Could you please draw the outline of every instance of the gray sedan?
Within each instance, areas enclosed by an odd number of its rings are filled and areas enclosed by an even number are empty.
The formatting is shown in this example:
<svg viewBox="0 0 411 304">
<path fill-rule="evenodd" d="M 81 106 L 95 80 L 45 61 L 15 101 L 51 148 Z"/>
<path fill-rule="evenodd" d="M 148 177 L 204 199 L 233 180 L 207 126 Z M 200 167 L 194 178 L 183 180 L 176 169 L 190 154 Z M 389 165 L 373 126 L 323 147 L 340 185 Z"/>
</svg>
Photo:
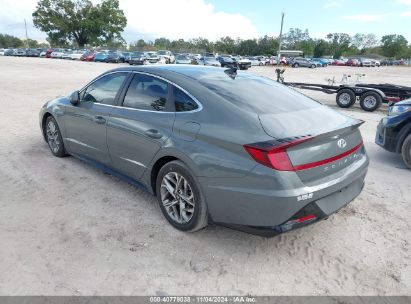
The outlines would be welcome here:
<svg viewBox="0 0 411 304">
<path fill-rule="evenodd" d="M 60 157 L 71 155 L 145 189 L 157 197 L 162 213 L 175 228 L 185 231 L 196 231 L 206 226 L 210 221 L 254 233 L 272 235 L 309 224 L 327 217 L 353 200 L 362 190 L 369 161 L 364 148 L 358 127 L 362 122 L 339 113 L 277 82 L 233 69 L 184 65 L 123 67 L 104 73 L 70 96 L 58 98 L 46 103 L 40 111 L 40 129 L 53 155 Z"/>
</svg>

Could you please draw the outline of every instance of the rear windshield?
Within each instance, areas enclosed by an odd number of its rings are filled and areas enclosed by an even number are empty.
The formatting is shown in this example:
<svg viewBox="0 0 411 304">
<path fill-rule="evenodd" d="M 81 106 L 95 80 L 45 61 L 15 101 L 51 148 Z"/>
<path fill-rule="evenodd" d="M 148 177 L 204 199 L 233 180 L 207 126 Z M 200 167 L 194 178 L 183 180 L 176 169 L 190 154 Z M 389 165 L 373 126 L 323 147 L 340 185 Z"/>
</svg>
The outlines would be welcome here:
<svg viewBox="0 0 411 304">
<path fill-rule="evenodd" d="M 268 78 L 255 76 L 241 71 L 237 71 L 237 76 L 233 79 L 225 73 L 220 73 L 202 77 L 199 78 L 199 82 L 206 87 L 235 105 L 245 110 L 260 114 L 274 114 L 295 111 L 299 111 L 316 107 L 321 106 L 319 102 L 313 100 L 296 91 L 276 82 Z"/>
</svg>

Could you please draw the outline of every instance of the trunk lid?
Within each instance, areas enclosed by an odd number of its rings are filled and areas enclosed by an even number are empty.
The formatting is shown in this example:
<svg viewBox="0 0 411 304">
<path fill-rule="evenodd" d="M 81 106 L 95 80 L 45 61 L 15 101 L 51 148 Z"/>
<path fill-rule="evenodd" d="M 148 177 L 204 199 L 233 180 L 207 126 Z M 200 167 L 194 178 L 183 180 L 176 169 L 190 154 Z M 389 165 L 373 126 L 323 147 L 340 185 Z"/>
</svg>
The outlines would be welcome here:
<svg viewBox="0 0 411 304">
<path fill-rule="evenodd" d="M 302 181 L 307 183 L 316 181 L 321 178 L 337 173 L 357 161 L 361 159 L 361 154 L 365 153 L 362 144 L 362 140 L 359 127 L 363 122 L 349 117 L 332 110 L 324 106 L 292 112 L 273 114 L 259 114 L 261 125 L 267 134 L 279 140 L 287 139 L 290 140 L 304 136 L 310 136 L 311 139 L 300 144 L 294 145 L 287 149 L 287 153 L 291 163 Z"/>
</svg>

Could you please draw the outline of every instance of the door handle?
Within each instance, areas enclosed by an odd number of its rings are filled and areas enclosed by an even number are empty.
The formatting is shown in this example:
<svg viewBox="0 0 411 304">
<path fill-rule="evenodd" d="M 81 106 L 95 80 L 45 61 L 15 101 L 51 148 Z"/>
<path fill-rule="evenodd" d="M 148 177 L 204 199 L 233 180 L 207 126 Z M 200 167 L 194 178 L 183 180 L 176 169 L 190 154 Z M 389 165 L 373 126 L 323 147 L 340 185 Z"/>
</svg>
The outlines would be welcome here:
<svg viewBox="0 0 411 304">
<path fill-rule="evenodd" d="M 159 139 L 163 137 L 163 136 L 158 130 L 152 129 L 148 129 L 150 130 L 145 131 L 145 135 L 147 135 L 147 136 L 155 139 Z"/>
<path fill-rule="evenodd" d="M 94 116 L 93 121 L 99 124 L 104 124 L 106 123 L 106 119 L 104 117 L 100 116 Z"/>
</svg>

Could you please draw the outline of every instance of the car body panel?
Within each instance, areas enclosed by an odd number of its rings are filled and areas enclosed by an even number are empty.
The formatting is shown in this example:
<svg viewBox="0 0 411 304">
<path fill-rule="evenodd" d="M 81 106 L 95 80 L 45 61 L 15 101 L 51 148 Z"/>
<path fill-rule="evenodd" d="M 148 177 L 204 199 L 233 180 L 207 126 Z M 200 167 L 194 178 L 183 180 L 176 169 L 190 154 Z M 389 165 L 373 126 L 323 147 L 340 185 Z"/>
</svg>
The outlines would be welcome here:
<svg viewBox="0 0 411 304">
<path fill-rule="evenodd" d="M 312 141 L 289 149 L 287 154 L 295 165 L 305 161 L 312 161 L 337 154 L 347 150 L 361 140 L 357 121 L 344 116 L 337 120 L 337 126 L 332 128 L 317 119 L 319 127 L 301 113 L 302 120 L 300 132 L 295 127 L 291 127 L 289 133 L 281 128 L 277 131 L 271 121 L 273 113 L 265 111 L 258 102 L 247 105 L 248 95 L 229 96 L 219 87 L 238 83 L 237 88 L 242 95 L 242 80 L 246 83 L 263 83 L 269 84 L 267 91 L 274 90 L 276 97 L 271 101 L 277 110 L 284 109 L 275 103 L 283 103 L 292 90 L 270 80 L 239 71 L 234 79 L 228 76 L 222 68 L 186 65 L 122 67 L 106 73 L 122 72 L 141 73 L 164 79 L 174 88 L 181 88 L 193 97 L 198 105 L 198 109 L 187 112 L 155 112 L 121 107 L 121 97 L 127 88 L 126 83 L 114 105 L 91 106 L 87 104 L 72 105 L 66 96 L 47 103 L 40 111 L 40 126 L 44 124 L 44 115 L 53 114 L 61 128 L 63 137 L 69 153 L 110 170 L 143 185 L 150 193 L 155 193 L 152 171 L 158 161 L 168 156 L 183 161 L 197 180 L 212 220 L 220 223 L 261 227 L 273 227 L 282 224 L 309 204 L 315 204 L 327 216 L 350 202 L 361 191 L 368 165 L 368 158 L 363 146 L 351 154 L 308 170 L 299 172 L 275 170 L 256 162 L 244 148 L 245 144 L 281 140 L 278 136 L 306 133 L 317 135 Z M 337 139 L 329 136 L 343 136 L 348 145 L 342 149 L 334 148 Z M 147 138 L 145 131 L 157 128 L 163 136 L 156 138 Z M 107 117 L 107 124 L 96 126 L 93 119 L 96 115 Z M 324 109 L 327 113 L 326 107 L 314 101 L 304 99 L 303 103 L 311 104 L 313 109 Z M 296 113 L 289 117 L 284 113 L 282 119 L 291 121 Z M 322 112 L 318 110 L 317 116 L 323 116 Z M 87 145 L 78 144 L 72 138 Z M 238 100 L 242 96 L 247 100 Z"/>
</svg>

